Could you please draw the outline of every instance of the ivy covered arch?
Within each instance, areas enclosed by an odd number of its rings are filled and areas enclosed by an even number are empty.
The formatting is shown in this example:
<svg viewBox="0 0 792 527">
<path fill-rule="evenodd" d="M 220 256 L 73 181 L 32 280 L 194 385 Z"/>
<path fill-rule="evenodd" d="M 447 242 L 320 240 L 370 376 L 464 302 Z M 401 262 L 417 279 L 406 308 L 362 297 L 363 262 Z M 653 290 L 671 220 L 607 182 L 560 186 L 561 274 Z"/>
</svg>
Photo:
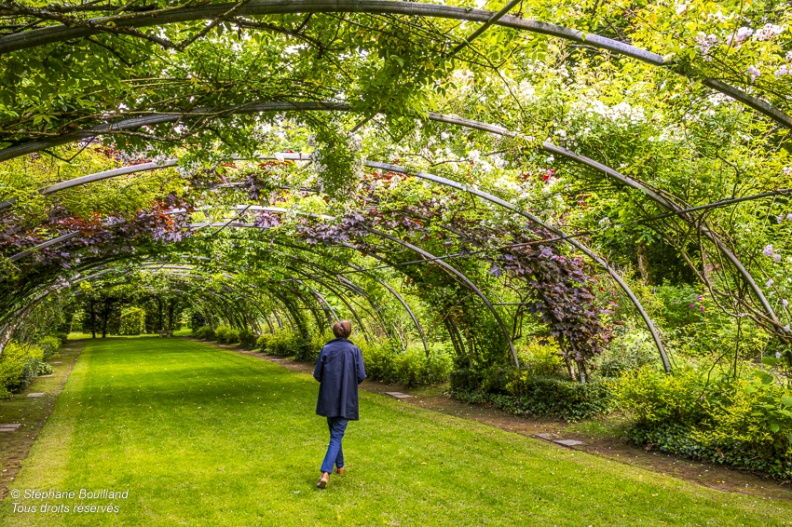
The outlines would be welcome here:
<svg viewBox="0 0 792 527">
<path fill-rule="evenodd" d="M 637 315 L 648 332 L 666 371 L 671 367 L 659 328 L 623 270 L 631 264 L 617 249 L 627 244 L 663 243 L 676 249 L 724 313 L 754 321 L 768 337 L 789 346 L 792 336 L 787 292 L 788 193 L 792 187 L 788 159 L 787 41 L 780 26 L 769 25 L 753 36 L 735 32 L 704 3 L 691 2 L 681 10 L 662 4 L 626 9 L 617 1 L 592 9 L 586 2 L 499 2 L 490 11 L 455 2 L 450 5 L 385 1 L 334 1 L 150 2 L 143 6 L 112 1 L 73 4 L 1 3 L 0 169 L 2 173 L 0 252 L 8 272 L 1 278 L 3 340 L 52 292 L 65 297 L 62 281 L 83 281 L 90 270 L 148 257 L 176 264 L 182 251 L 198 258 L 189 277 L 228 273 L 237 283 L 228 321 L 260 330 L 282 311 L 302 334 L 345 314 L 405 346 L 416 338 L 429 354 L 424 326 L 443 320 L 433 338 L 450 340 L 459 355 L 492 346 L 486 355 L 519 363 L 516 341 L 528 325 L 544 324 L 585 379 L 586 365 L 611 339 L 612 322 Z M 405 316 L 414 334 L 392 328 L 386 316 Z M 616 284 L 636 311 L 618 308 Z M 738 15 L 749 21 L 761 17 L 753 6 Z M 157 273 L 178 269 L 146 264 L 138 268 Z M 476 325 L 494 329 L 483 339 L 475 336 Z M 223 267 L 212 257 L 239 258 Z M 651 22 L 659 17 L 673 22 L 658 28 Z M 255 306 L 265 296 L 272 312 Z M 113 274 L 100 270 L 91 283 Z M 776 84 L 766 79 L 774 67 Z"/>
</svg>

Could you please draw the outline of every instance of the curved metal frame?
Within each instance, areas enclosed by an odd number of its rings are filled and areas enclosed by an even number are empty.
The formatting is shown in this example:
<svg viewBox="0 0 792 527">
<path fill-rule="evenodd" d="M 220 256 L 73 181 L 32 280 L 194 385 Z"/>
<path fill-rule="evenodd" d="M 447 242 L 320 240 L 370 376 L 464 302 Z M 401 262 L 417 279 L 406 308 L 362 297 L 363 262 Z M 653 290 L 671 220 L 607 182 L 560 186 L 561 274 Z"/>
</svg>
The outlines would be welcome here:
<svg viewBox="0 0 792 527">
<path fill-rule="evenodd" d="M 187 6 L 162 13 L 142 14 L 138 17 L 118 18 L 113 20 L 114 26 L 127 28 L 156 26 L 203 19 L 216 19 L 233 9 L 235 16 L 255 16 L 297 13 L 355 13 L 392 14 L 461 20 L 493 24 L 503 27 L 547 35 L 575 42 L 583 45 L 606 50 L 634 58 L 651 65 L 662 67 L 674 65 L 658 54 L 595 34 L 589 34 L 550 23 L 530 20 L 508 15 L 494 20 L 495 12 L 482 10 L 414 2 L 398 2 L 383 0 L 294 0 L 287 2 L 276 0 L 251 0 L 241 3 L 207 4 L 196 6 Z M 54 26 L 40 28 L 0 37 L 0 54 L 66 40 L 81 38 L 108 31 L 102 27 L 102 17 L 89 21 L 84 27 Z M 704 84 L 767 116 L 787 128 L 792 128 L 792 117 L 767 102 L 719 80 L 693 76 L 684 71 L 675 71 L 681 75 L 699 80 Z"/>
<path fill-rule="evenodd" d="M 658 194 L 645 184 L 621 174 L 613 168 L 545 141 L 541 146 L 545 151 L 562 156 L 574 162 L 580 163 L 596 170 L 607 176 L 612 178 L 627 186 L 638 190 L 664 208 L 672 211 L 689 224 L 694 227 L 715 245 L 718 250 L 732 263 L 749 286 L 770 319 L 778 328 L 782 327 L 775 313 L 761 289 L 741 262 L 720 240 L 712 231 L 687 217 L 682 207 Z M 488 132 L 494 134 L 514 137 L 520 135 L 499 126 L 449 115 L 430 112 L 428 119 Z M 111 171 L 107 171 L 60 183 L 52 192 L 117 176 L 110 175 Z M 294 103 L 292 110 L 299 109 L 297 105 L 306 104 L 305 109 L 323 109 L 341 111 L 351 111 L 350 106 L 340 103 Z M 284 159 L 305 160 L 310 158 L 301 154 L 283 155 Z M 0 202 L 0 210 L 8 206 L 12 201 Z M 122 175 L 135 172 L 131 170 L 116 175 Z M 45 247 L 37 246 L 31 249 L 32 251 Z M 142 170 L 152 170 L 148 166 Z M 167 163 L 176 162 L 168 159 Z M 174 116 L 182 114 L 167 114 Z M 46 188 L 39 191 L 45 192 Z M 0 156 L 4 150 L 0 150 Z"/>
</svg>

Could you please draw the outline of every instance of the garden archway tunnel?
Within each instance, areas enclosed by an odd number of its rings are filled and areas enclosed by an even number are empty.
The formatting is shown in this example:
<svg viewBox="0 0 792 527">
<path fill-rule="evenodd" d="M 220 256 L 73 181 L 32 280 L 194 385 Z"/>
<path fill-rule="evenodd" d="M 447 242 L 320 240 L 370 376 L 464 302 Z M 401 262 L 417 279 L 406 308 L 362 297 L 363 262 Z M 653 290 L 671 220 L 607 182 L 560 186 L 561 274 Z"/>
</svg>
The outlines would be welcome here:
<svg viewBox="0 0 792 527">
<path fill-rule="evenodd" d="M 714 78 L 704 65 L 682 57 L 668 57 L 636 42 L 508 14 L 515 2 L 498 12 L 447 5 L 395 2 L 250 0 L 246 2 L 190 4 L 140 12 L 121 6 L 113 13 L 100 6 L 73 12 L 2 5 L 0 15 L 21 24 L 0 35 L 0 60 L 8 65 L 6 97 L 21 101 L 26 92 L 20 79 L 43 70 L 49 50 L 69 50 L 68 67 L 52 72 L 52 78 L 73 78 L 79 86 L 60 106 L 43 101 L 38 109 L 8 114 L 0 138 L 0 161 L 13 172 L 39 175 L 1 196 L 0 215 L 6 226 L 0 248 L 9 272 L 0 282 L 4 291 L 3 342 L 64 280 L 103 281 L 112 274 L 109 267 L 87 280 L 82 273 L 105 266 L 150 269 L 141 254 L 162 262 L 160 271 L 177 271 L 182 250 L 198 259 L 188 274 L 194 280 L 218 270 L 231 276 L 235 288 L 205 294 L 244 306 L 225 315 L 234 325 L 273 328 L 271 313 L 284 313 L 297 331 L 307 331 L 298 310 L 307 310 L 318 328 L 347 313 L 369 334 L 397 340 L 404 349 L 413 337 L 429 356 L 431 339 L 423 327 L 440 320 L 459 355 L 484 348 L 483 338 L 473 335 L 477 324 L 493 329 L 486 338 L 519 368 L 517 345 L 523 327 L 542 323 L 578 366 L 595 356 L 610 337 L 611 297 L 601 294 L 613 280 L 634 306 L 667 372 L 671 367 L 659 330 L 627 279 L 598 250 L 613 239 L 612 230 L 592 228 L 593 216 L 569 206 L 601 191 L 627 197 L 636 212 L 625 224 L 647 223 L 680 252 L 725 310 L 750 318 L 781 341 L 790 341 L 789 310 L 759 284 L 770 276 L 752 244 L 730 230 L 728 220 L 713 220 L 716 211 L 755 200 L 774 212 L 791 186 L 770 181 L 760 188 L 742 184 L 739 167 L 733 187 L 753 194 L 709 197 L 665 184 L 669 178 L 641 170 L 647 158 L 611 150 L 609 141 L 628 137 L 589 113 L 568 117 L 591 87 L 582 80 L 591 63 L 629 72 L 651 88 L 624 97 L 633 104 L 653 92 L 667 114 L 645 142 L 682 142 L 670 128 L 683 121 L 666 97 L 685 79 L 695 81 L 689 91 L 711 99 L 713 89 L 737 102 L 720 104 L 730 120 L 745 119 L 774 137 L 756 150 L 773 162 L 791 122 L 782 96 L 737 78 Z M 708 138 L 684 144 L 694 170 L 717 158 L 723 168 L 735 164 Z M 555 70 L 578 68 L 545 84 L 529 72 L 549 62 L 547 45 L 570 51 L 575 60 L 559 55 Z M 103 96 L 84 97 L 91 63 L 100 77 L 122 64 Z M 416 332 L 411 336 L 387 318 L 398 311 Z M 566 159 L 563 178 L 539 155 Z M 587 129 L 598 125 L 612 135 L 586 143 Z M 418 46 L 398 33 L 410 27 L 426 41 Z M 58 172 L 47 171 L 41 152 L 57 156 Z M 534 83 L 547 97 L 527 108 Z M 560 118 L 578 134 L 573 142 L 555 123 Z M 377 75 L 388 72 L 403 82 L 385 86 Z M 570 93 L 553 100 L 553 82 L 561 83 Z M 126 187 L 146 188 L 125 205 Z M 479 161 L 484 148 L 504 166 Z M 91 188 L 124 209 L 117 215 Z M 765 256 L 776 259 L 777 244 L 765 246 Z M 473 82 L 464 71 L 474 71 L 486 80 Z M 267 309 L 256 305 L 260 294 L 267 297 Z M 541 114 L 552 100 L 559 110 Z M 454 78 L 454 89 L 437 87 Z M 509 48 L 508 58 L 493 52 Z"/>
</svg>

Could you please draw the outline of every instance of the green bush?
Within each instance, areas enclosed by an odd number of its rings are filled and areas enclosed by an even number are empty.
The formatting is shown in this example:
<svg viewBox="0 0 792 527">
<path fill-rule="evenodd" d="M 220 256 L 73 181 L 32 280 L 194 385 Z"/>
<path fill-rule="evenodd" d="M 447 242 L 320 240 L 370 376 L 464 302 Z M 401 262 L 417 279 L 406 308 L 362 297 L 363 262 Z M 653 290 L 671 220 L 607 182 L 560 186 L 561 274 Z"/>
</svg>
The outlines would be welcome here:
<svg viewBox="0 0 792 527">
<path fill-rule="evenodd" d="M 395 382 L 397 377 L 394 357 L 396 352 L 389 341 L 381 342 L 374 341 L 370 342 L 362 341 L 358 346 L 361 350 L 367 375 L 369 378 L 389 383 Z"/>
<path fill-rule="evenodd" d="M 202 326 L 194 331 L 194 337 L 205 340 L 215 340 L 215 331 L 211 327 L 207 325 L 208 326 Z"/>
<path fill-rule="evenodd" d="M 669 375 L 649 366 L 625 373 L 613 387 L 618 403 L 638 419 L 628 435 L 636 443 L 654 446 L 662 451 L 765 473 L 771 476 L 784 479 L 792 479 L 792 391 L 787 380 L 777 379 L 762 371 L 750 369 L 735 378 L 724 371 L 684 367 Z"/>
<path fill-rule="evenodd" d="M 447 381 L 453 365 L 452 356 L 452 351 L 443 346 L 432 347 L 428 357 L 423 347 L 416 347 L 401 351 L 399 345 L 393 341 L 360 343 L 359 346 L 362 353 L 367 374 L 369 378 L 390 383 L 401 383 L 408 387 L 419 386 L 441 383 Z"/>
<path fill-rule="evenodd" d="M 39 341 L 37 345 L 43 350 L 43 360 L 48 360 L 52 358 L 60 347 L 62 343 L 58 337 L 45 337 Z"/>
<path fill-rule="evenodd" d="M 565 375 L 565 366 L 560 347 L 555 339 L 547 339 L 535 338 L 520 345 L 517 350 L 517 354 L 521 367 L 535 375 L 546 376 Z"/>
<path fill-rule="evenodd" d="M 25 389 L 36 377 L 44 352 L 40 347 L 20 344 L 12 341 L 8 343 L 0 356 L 0 396 L 7 397 L 12 393 L 18 393 Z"/>
<path fill-rule="evenodd" d="M 252 349 L 256 347 L 258 337 L 248 328 L 239 331 L 239 340 L 240 346 L 246 349 Z"/>
<path fill-rule="evenodd" d="M 238 330 L 226 325 L 220 325 L 215 331 L 215 337 L 220 343 L 229 344 L 239 342 L 240 338 Z"/>
<path fill-rule="evenodd" d="M 480 371 L 475 371 L 468 368 L 458 368 L 451 373 L 451 396 L 463 401 L 473 403 L 488 403 L 517 416 L 544 416 L 557 417 L 571 422 L 610 412 L 613 405 L 613 398 L 607 385 L 596 380 L 585 383 L 573 382 L 559 377 L 533 375 L 528 371 L 502 366 L 492 366 Z"/>
<path fill-rule="evenodd" d="M 296 360 L 315 362 L 322 348 L 326 343 L 335 338 L 331 333 L 317 333 L 309 339 L 296 338 L 294 344 L 295 352 L 294 356 Z"/>
<path fill-rule="evenodd" d="M 283 328 L 275 333 L 264 333 L 258 339 L 256 345 L 262 352 L 278 356 L 291 356 L 298 353 L 298 349 L 302 343 L 302 338 L 298 335 L 287 329 Z"/>
<path fill-rule="evenodd" d="M 39 365 L 37 374 L 40 375 L 45 375 L 53 373 L 53 367 L 49 364 L 45 362 L 40 362 Z"/>
</svg>

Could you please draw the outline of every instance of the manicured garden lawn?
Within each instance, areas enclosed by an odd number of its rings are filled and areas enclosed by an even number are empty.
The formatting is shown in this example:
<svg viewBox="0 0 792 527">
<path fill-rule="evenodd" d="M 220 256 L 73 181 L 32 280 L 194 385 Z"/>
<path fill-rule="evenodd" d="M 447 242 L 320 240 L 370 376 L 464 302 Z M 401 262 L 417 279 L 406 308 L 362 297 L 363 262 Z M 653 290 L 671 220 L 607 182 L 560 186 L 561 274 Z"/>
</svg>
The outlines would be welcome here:
<svg viewBox="0 0 792 527">
<path fill-rule="evenodd" d="M 149 338 L 88 341 L 48 422 L 9 491 L 26 489 L 71 491 L 128 490 L 128 499 L 81 500 L 86 505 L 118 505 L 118 512 L 73 512 L 80 499 L 51 499 L 48 503 L 70 505 L 72 511 L 53 513 L 13 513 L 13 503 L 40 505 L 40 501 L 7 497 L 0 504 L 0 526 L 35 525 L 54 527 L 61 525 L 208 526 L 374 525 L 427 526 L 531 525 L 535 526 L 792 525 L 792 502 L 770 502 L 715 491 L 447 415 L 436 413 L 361 391 L 361 421 L 350 423 L 345 441 L 346 476 L 333 476 L 326 491 L 314 487 L 327 439 L 326 421 L 313 413 L 318 384 L 308 375 L 295 373 L 268 362 L 188 340 Z"/>
</svg>

